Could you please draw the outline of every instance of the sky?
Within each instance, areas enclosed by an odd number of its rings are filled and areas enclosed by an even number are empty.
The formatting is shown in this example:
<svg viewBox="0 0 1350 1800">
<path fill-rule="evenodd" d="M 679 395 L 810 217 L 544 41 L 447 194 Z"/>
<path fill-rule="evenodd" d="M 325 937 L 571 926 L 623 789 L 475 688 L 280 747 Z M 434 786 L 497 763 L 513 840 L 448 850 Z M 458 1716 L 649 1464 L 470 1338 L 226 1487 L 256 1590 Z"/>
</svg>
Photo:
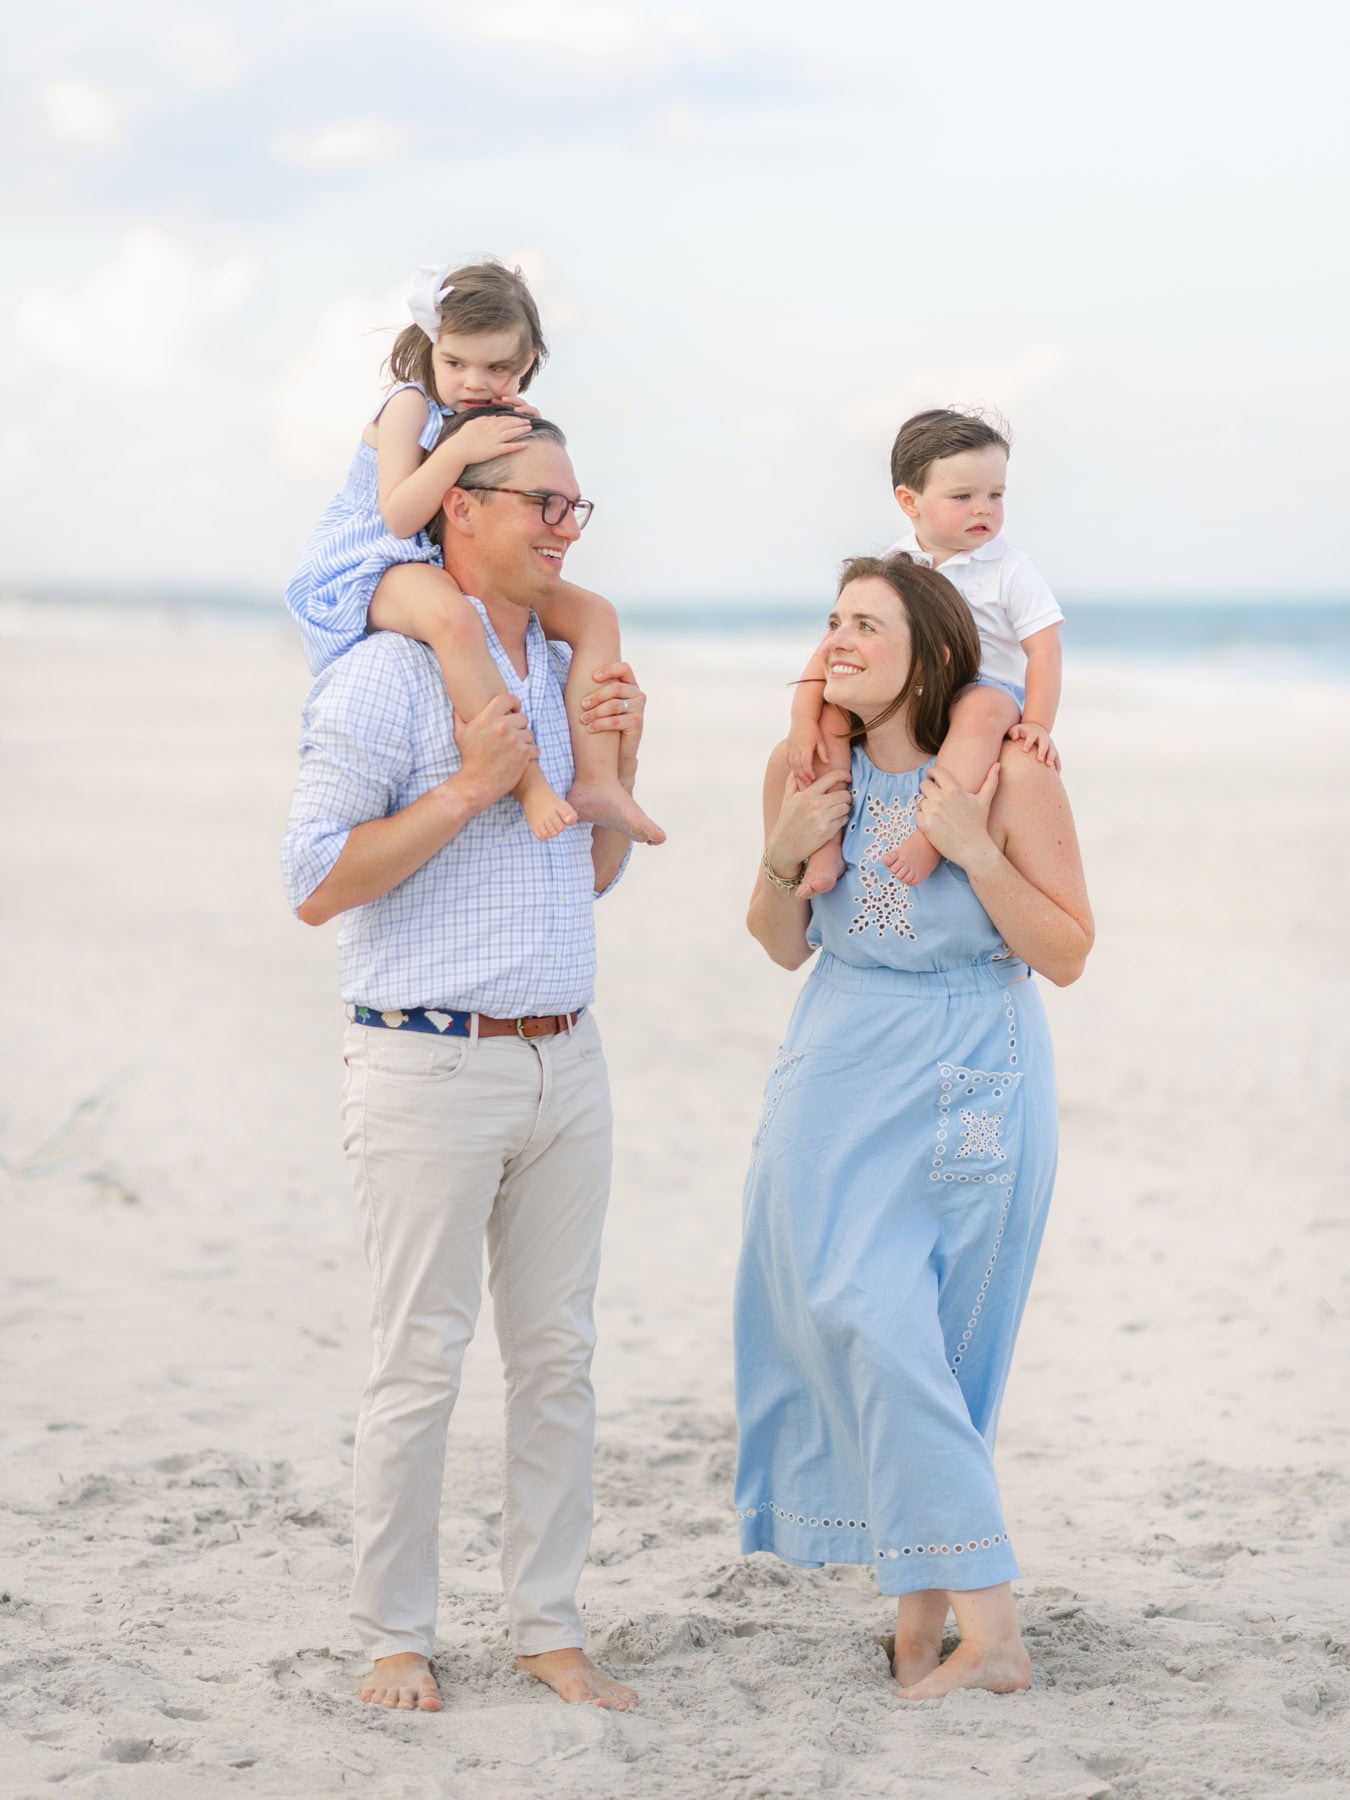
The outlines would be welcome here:
<svg viewBox="0 0 1350 1800">
<path fill-rule="evenodd" d="M 117 7 L 5 1 L 7 53 L 0 89 L 0 483 L 0 593 L 71 584 L 279 593 L 382 393 L 381 371 L 416 265 L 493 254 L 523 267 L 536 291 L 553 355 L 529 396 L 566 429 L 582 489 L 597 508 L 568 572 L 623 602 L 827 597 L 841 558 L 885 547 L 897 532 L 887 450 L 903 417 L 925 404 L 994 407 L 1013 425 L 1007 529 L 1065 598 L 1350 597 L 1350 575 L 1334 555 L 1349 482 L 1344 9 L 1327 4 L 1136 0 L 1129 4 L 753 0 L 438 0 L 122 0 Z"/>
</svg>

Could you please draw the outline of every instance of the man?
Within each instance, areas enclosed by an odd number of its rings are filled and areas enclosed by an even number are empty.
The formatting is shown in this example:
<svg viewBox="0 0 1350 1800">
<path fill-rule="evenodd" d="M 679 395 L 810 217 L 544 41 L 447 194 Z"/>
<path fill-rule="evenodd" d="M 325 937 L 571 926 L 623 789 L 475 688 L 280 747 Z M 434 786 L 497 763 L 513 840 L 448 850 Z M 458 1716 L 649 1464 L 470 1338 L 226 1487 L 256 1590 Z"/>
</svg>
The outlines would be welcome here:
<svg viewBox="0 0 1350 1800">
<path fill-rule="evenodd" d="M 484 1241 L 507 1390 L 501 1565 L 517 1664 L 568 1700 L 626 1709 L 637 1697 L 586 1658 L 575 1592 L 591 1534 L 593 1296 L 609 1181 L 611 1113 L 599 1032 L 588 1011 L 596 962 L 592 902 L 619 878 L 627 840 L 583 825 L 538 843 L 509 792 L 534 756 L 558 792 L 569 790 L 572 755 L 562 692 L 567 650 L 546 644 L 530 605 L 556 592 L 583 503 L 559 428 L 536 418 L 526 447 L 502 462 L 470 466 L 445 498 L 440 522 L 445 566 L 479 608 L 508 691 L 468 722 L 454 719 L 432 651 L 397 634 L 375 633 L 324 671 L 307 700 L 298 783 L 284 853 L 288 894 L 299 918 L 313 925 L 347 913 L 341 946 L 343 998 L 348 1002 L 344 1144 L 359 1198 L 372 1277 L 374 1358 L 356 1433 L 353 1622 L 374 1663 L 361 1698 L 390 1708 L 439 1710 L 432 1656 L 438 1579 L 438 1518 L 447 1428 L 478 1309 Z M 621 735 L 620 777 L 632 788 L 645 699 L 625 664 L 601 672 L 589 718 Z"/>
</svg>

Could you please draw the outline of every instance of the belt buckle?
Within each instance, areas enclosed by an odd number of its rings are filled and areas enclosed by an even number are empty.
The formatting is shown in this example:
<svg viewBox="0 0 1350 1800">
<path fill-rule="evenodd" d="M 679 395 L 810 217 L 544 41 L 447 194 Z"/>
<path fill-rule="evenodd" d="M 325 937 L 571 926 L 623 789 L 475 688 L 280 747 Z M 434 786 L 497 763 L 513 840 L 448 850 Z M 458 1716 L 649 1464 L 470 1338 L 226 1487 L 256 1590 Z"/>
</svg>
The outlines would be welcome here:
<svg viewBox="0 0 1350 1800">
<path fill-rule="evenodd" d="M 549 1034 L 547 1027 L 552 1023 L 556 1030 L 556 1015 L 550 1016 L 533 1016 L 518 1018 L 515 1023 L 516 1034 L 524 1041 L 529 1041 Z M 536 1025 L 537 1029 L 527 1030 L 526 1026 Z"/>
</svg>

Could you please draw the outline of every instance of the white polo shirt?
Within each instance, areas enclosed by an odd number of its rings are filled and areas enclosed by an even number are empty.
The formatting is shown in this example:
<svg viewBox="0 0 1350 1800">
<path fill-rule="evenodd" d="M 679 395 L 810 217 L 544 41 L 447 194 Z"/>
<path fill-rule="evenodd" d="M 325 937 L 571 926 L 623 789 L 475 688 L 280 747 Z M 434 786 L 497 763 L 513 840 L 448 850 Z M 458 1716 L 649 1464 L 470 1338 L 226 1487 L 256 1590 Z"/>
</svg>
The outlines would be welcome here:
<svg viewBox="0 0 1350 1800">
<path fill-rule="evenodd" d="M 942 562 L 939 572 L 954 584 L 969 606 L 980 637 L 982 650 L 981 673 L 999 680 L 1025 686 L 1027 660 L 1021 642 L 1035 632 L 1063 622 L 1064 616 L 1050 588 L 1025 555 L 1000 534 L 972 551 L 955 553 Z M 885 554 L 906 553 L 915 561 L 931 568 L 933 558 L 921 549 L 911 525 Z"/>
</svg>

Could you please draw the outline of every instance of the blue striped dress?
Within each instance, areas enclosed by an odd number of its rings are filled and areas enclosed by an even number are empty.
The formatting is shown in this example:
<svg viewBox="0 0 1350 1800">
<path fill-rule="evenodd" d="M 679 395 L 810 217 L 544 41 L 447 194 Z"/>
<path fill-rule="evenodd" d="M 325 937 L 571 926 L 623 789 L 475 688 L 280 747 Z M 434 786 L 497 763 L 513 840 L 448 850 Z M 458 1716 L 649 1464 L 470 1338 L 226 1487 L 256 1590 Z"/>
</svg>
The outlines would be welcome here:
<svg viewBox="0 0 1350 1800">
<path fill-rule="evenodd" d="M 404 562 L 441 563 L 440 551 L 423 530 L 408 538 L 396 537 L 386 526 L 379 505 L 377 451 L 362 440 L 341 491 L 330 504 L 312 532 L 286 590 L 286 605 L 300 627 L 310 672 L 316 674 L 366 636 L 368 609 L 378 582 L 389 567 Z M 403 383 L 384 398 L 376 418 L 394 394 L 412 386 L 428 401 L 428 420 L 418 440 L 424 452 L 434 448 L 451 409 L 438 406 L 417 383 Z"/>
</svg>

